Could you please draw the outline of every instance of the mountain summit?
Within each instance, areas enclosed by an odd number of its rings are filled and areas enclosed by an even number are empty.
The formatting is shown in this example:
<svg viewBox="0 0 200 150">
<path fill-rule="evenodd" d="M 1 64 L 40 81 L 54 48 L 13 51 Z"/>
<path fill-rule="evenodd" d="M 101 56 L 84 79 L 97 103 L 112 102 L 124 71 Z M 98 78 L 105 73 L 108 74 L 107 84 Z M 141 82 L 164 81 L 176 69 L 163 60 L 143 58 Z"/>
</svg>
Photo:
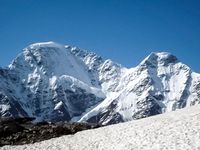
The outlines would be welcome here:
<svg viewBox="0 0 200 150">
<path fill-rule="evenodd" d="M 35 117 L 37 121 L 49 121 L 53 122 L 62 121 L 73 121 L 99 123 L 104 125 L 133 120 L 142 118 L 194 105 L 200 102 L 200 74 L 195 73 L 186 65 L 182 63 L 172 54 L 165 52 L 153 52 L 147 57 L 137 66 L 133 68 L 126 68 L 121 65 L 116 63 L 111 60 L 106 60 L 94 53 L 83 50 L 76 47 L 62 45 L 52 42 L 46 42 L 33 44 L 24 49 L 12 62 L 6 69 L 0 68 L 0 117 Z"/>
</svg>

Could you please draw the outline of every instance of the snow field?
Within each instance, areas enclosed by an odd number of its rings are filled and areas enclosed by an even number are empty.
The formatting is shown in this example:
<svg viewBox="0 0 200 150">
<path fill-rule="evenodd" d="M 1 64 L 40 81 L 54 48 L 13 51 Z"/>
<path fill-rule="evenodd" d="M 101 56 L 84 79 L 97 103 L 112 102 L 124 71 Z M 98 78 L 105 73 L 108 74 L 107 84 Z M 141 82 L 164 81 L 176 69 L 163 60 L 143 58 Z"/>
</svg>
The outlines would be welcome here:
<svg viewBox="0 0 200 150">
<path fill-rule="evenodd" d="M 12 150 L 10 149 L 19 150 L 41 150 L 45 149 L 52 150 L 56 149 L 59 150 L 196 150 L 200 149 L 200 105 L 192 107 L 163 114 L 147 118 L 115 125 L 111 125 L 106 127 L 80 132 L 74 135 L 63 136 L 58 138 L 52 139 L 38 143 L 28 145 L 12 146 L 7 146 L 0 148 L 0 150 Z"/>
</svg>

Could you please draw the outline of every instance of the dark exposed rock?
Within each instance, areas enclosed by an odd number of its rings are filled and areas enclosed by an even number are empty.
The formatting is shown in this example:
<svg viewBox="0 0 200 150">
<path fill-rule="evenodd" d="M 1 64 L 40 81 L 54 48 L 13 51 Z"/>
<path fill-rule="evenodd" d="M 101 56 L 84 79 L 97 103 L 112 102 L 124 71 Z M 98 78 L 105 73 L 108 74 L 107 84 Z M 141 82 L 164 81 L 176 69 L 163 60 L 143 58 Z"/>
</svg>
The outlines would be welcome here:
<svg viewBox="0 0 200 150">
<path fill-rule="evenodd" d="M 137 102 L 137 107 L 138 111 L 136 112 L 135 113 L 132 117 L 134 119 L 139 119 L 151 116 L 157 115 L 162 113 L 162 108 L 159 104 L 159 102 L 158 104 L 159 99 L 155 99 L 155 97 L 148 96 L 147 98 L 146 96 L 146 99 Z"/>
<path fill-rule="evenodd" d="M 5 93 L 0 93 L 0 105 L 4 105 L 5 104 L 9 106 L 9 109 L 6 111 L 5 112 L 1 111 L 0 112 L 0 117 L 12 117 L 16 118 L 20 116 L 28 116 L 24 109 L 23 109 L 19 103 L 14 97 L 10 96 L 9 97 L 4 94 Z"/>
<path fill-rule="evenodd" d="M 115 108 L 116 110 L 117 105 L 116 101 L 113 101 L 109 106 L 107 110 L 106 110 L 102 113 L 100 113 L 88 119 L 87 122 L 92 123 L 97 123 L 103 125 L 101 124 L 107 125 L 114 124 L 122 122 L 124 122 L 124 121 L 122 117 L 119 113 L 115 113 Z M 106 124 L 105 123 L 106 121 Z"/>
<path fill-rule="evenodd" d="M 52 138 L 58 137 L 63 135 L 74 134 L 77 132 L 84 130 L 96 128 L 101 126 L 95 124 L 77 123 L 60 122 L 56 123 L 50 123 L 46 122 L 34 123 L 30 122 L 35 118 L 19 118 L 15 119 L 11 118 L 7 118 L 5 119 L 0 119 L 0 146 L 9 145 L 17 145 L 33 143 L 38 142 Z"/>
</svg>

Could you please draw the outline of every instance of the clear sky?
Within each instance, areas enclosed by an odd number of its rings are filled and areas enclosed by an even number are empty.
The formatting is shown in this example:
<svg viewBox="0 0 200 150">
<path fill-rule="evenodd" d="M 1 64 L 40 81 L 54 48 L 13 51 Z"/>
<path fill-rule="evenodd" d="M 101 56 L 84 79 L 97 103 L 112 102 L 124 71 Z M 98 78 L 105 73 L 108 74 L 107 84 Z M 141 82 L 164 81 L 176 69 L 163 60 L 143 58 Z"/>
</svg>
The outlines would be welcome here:
<svg viewBox="0 0 200 150">
<path fill-rule="evenodd" d="M 195 72 L 200 72 L 200 0 L 0 0 L 0 66 L 7 66 L 14 57 L 21 52 L 23 48 L 34 42 L 51 41 L 76 46 L 93 51 L 106 58 L 109 58 L 125 66 L 130 67 L 135 66 L 152 51 L 167 51 L 172 53 L 178 57 L 183 62 L 192 68 Z"/>
</svg>

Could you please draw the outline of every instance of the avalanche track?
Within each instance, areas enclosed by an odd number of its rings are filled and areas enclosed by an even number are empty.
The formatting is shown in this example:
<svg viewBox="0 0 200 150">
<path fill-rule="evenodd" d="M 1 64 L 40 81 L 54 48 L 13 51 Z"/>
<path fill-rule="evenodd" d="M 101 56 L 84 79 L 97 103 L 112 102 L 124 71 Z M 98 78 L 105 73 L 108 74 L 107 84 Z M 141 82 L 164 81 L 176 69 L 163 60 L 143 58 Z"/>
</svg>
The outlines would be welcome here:
<svg viewBox="0 0 200 150">
<path fill-rule="evenodd" d="M 105 127 L 97 129 L 80 132 L 74 135 L 59 137 L 61 138 L 57 138 L 30 145 L 12 146 L 7 146 L 0 148 L 2 150 L 9 150 L 11 149 L 20 150 L 24 149 L 29 150 L 45 149 L 52 150 L 54 149 L 59 150 L 97 150 L 121 150 L 152 149 L 172 150 L 174 149 L 178 150 L 189 149 L 200 149 L 200 141 L 199 143 L 200 135 L 200 105 L 196 105 L 189 108 L 184 108 L 184 109 L 155 116 L 130 122 L 122 123 L 116 125 L 112 125 Z"/>
</svg>

